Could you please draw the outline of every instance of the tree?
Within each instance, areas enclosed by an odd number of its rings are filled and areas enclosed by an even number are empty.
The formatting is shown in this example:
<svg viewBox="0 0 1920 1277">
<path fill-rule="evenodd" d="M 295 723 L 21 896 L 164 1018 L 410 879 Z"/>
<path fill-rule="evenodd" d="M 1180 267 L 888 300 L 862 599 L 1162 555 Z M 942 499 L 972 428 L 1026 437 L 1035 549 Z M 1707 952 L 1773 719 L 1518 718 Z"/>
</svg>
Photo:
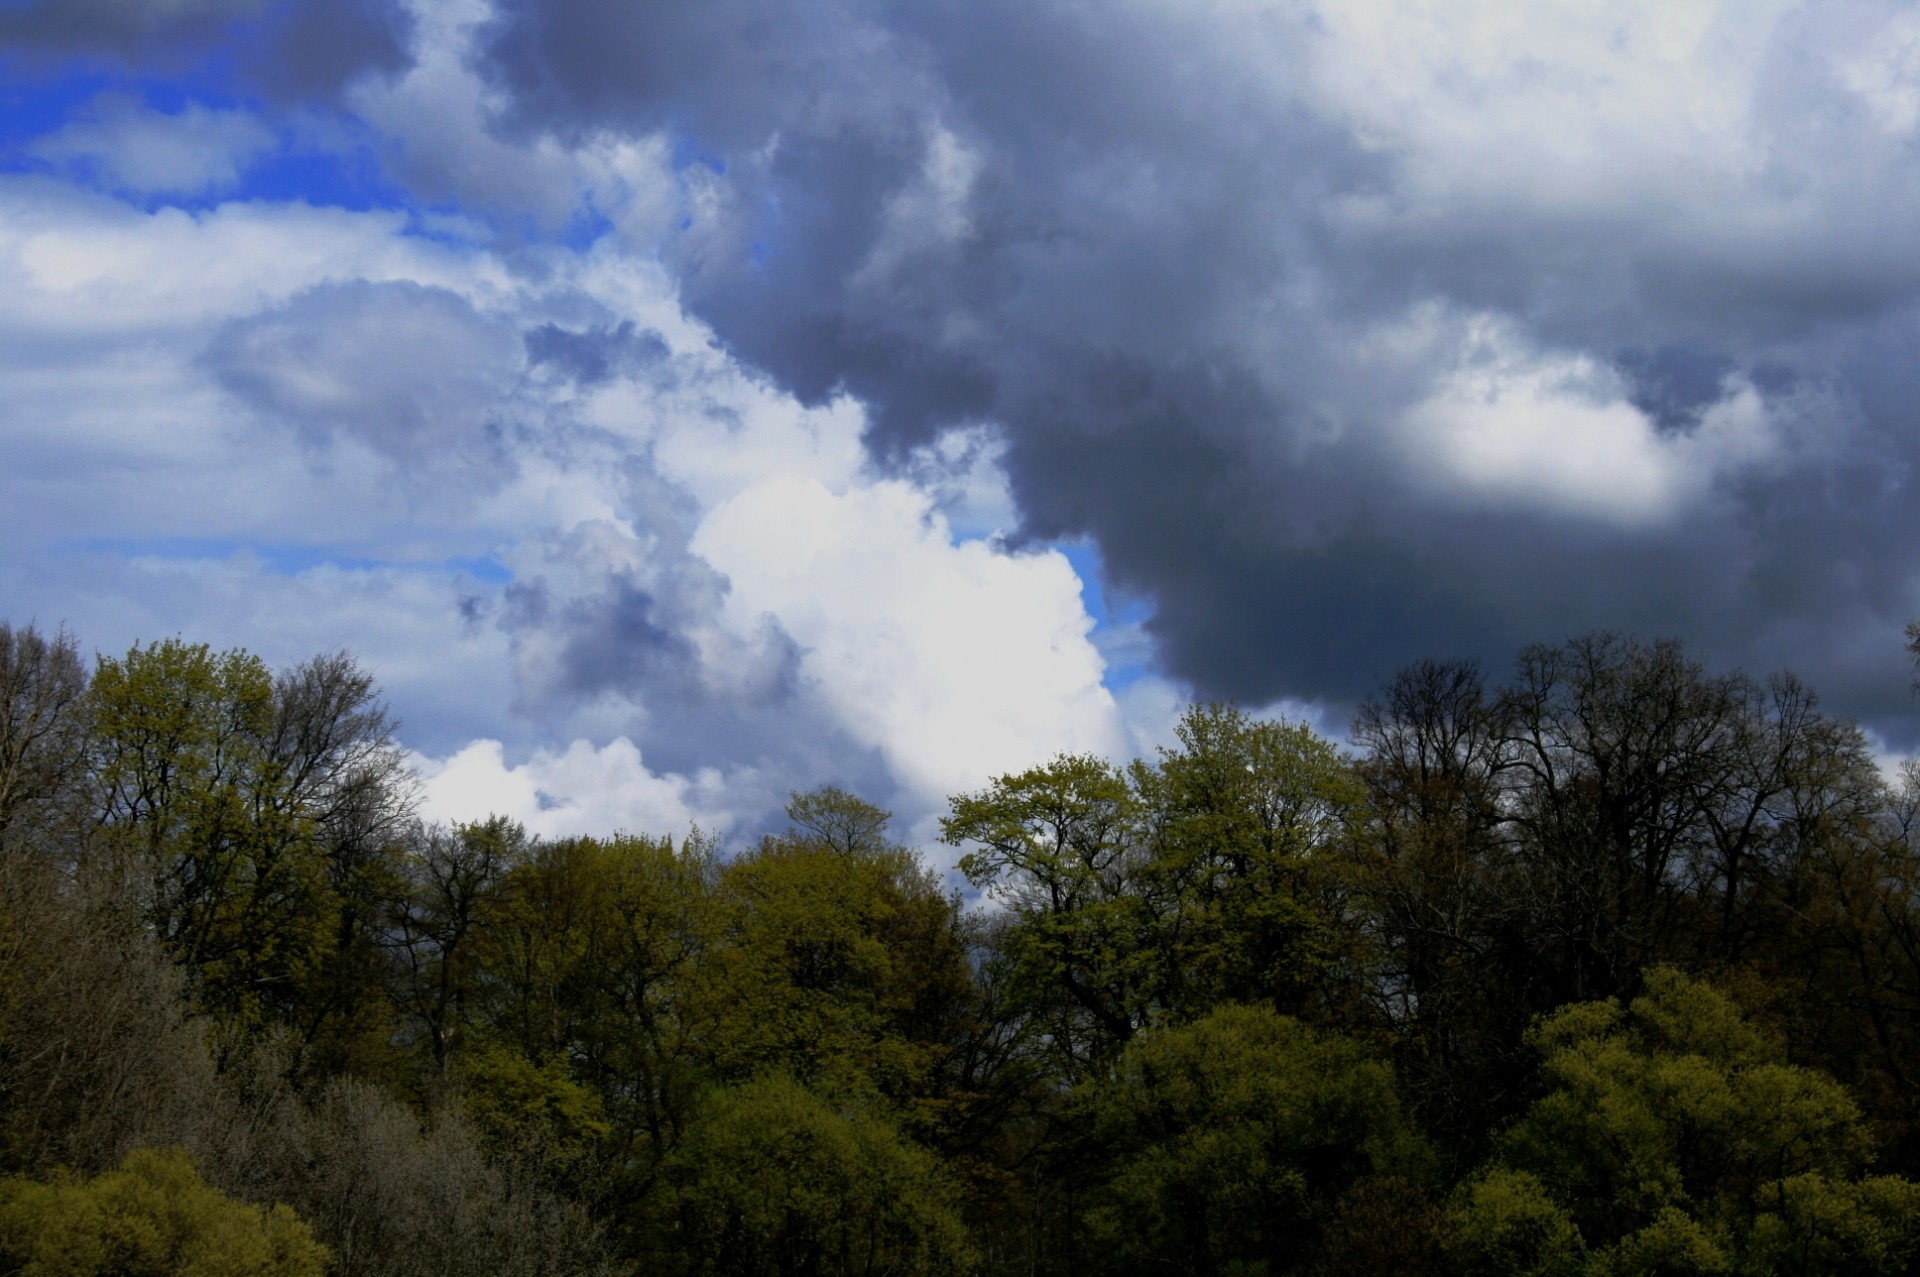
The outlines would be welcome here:
<svg viewBox="0 0 1920 1277">
<path fill-rule="evenodd" d="M 1484 1134 L 1513 1107 L 1512 1092 L 1530 1068 L 1521 1040 L 1535 1006 L 1546 999 L 1533 988 L 1539 972 L 1530 955 L 1518 867 L 1509 849 L 1502 790 L 1509 759 L 1500 717 L 1479 670 L 1470 663 L 1423 661 L 1400 672 L 1355 714 L 1352 739 L 1363 750 L 1357 772 L 1366 792 L 1365 819 L 1354 853 L 1355 880 L 1380 972 L 1375 994 L 1396 1032 L 1397 1058 L 1409 1098 L 1444 1148 L 1470 1165 L 1484 1154 Z"/>
<path fill-rule="evenodd" d="M 471 983 L 485 995 L 472 1001 L 474 1034 L 492 1051 L 507 1051 L 538 1071 L 563 1061 L 569 1078 L 595 1092 L 606 1116 L 608 1154 L 623 1170 L 616 1197 L 642 1193 L 706 1078 L 712 1019 L 723 1011 L 703 992 L 713 977 L 706 968 L 718 923 L 711 899 L 715 869 L 710 846 L 697 836 L 676 847 L 670 838 L 610 837 L 520 843 L 479 908 L 467 955 Z"/>
<path fill-rule="evenodd" d="M 914 852 L 885 841 L 886 813 L 834 789 L 795 798 L 794 827 L 723 868 L 716 891 L 725 941 L 713 954 L 718 993 L 741 1012 L 724 1017 L 721 1075 L 739 1079 L 773 1067 L 828 1095 L 882 1096 L 910 1112 L 944 1087 L 944 1066 L 969 1016 L 972 979 L 958 901 Z M 843 833 L 854 826 L 865 831 L 853 839 Z"/>
<path fill-rule="evenodd" d="M 836 787 L 826 786 L 809 792 L 793 794 L 786 810 L 796 836 L 848 855 L 881 851 L 887 846 L 885 833 L 892 814 Z"/>
<path fill-rule="evenodd" d="M 1471 1249 L 1496 1245 L 1470 1239 L 1511 1237 L 1516 1201 L 1536 1234 L 1554 1240 L 1538 1254 L 1566 1252 L 1566 1220 L 1606 1272 L 1904 1273 L 1920 1255 L 1920 1186 L 1892 1177 L 1865 1176 L 1872 1143 L 1852 1099 L 1830 1076 L 1783 1062 L 1779 1044 L 1752 1026 L 1726 996 L 1667 967 L 1647 973 L 1645 992 L 1626 1007 L 1612 1000 L 1570 1005 L 1538 1024 L 1530 1039 L 1543 1058 L 1544 1092 L 1502 1141 L 1501 1168 L 1469 1185 L 1454 1213 L 1455 1230 Z"/>
<path fill-rule="evenodd" d="M 36 1277 L 323 1277 L 330 1256 L 295 1213 L 283 1204 L 265 1210 L 236 1201 L 204 1184 L 184 1151 L 146 1148 L 132 1151 L 118 1169 L 86 1181 L 62 1172 L 47 1184 L 19 1178 L 0 1181 L 0 1266 Z"/>
<path fill-rule="evenodd" d="M 1050 1040 L 1072 1072 L 1120 1048 L 1151 1015 L 1157 985 L 1150 917 L 1132 879 L 1143 855 L 1139 804 L 1123 772 L 1109 763 L 1084 755 L 1061 755 L 1045 765 L 994 779 L 983 792 L 954 797 L 940 825 L 945 842 L 973 848 L 959 862 L 967 879 L 1005 904 L 1021 924 L 1007 936 L 1025 1003 L 1045 1020 Z"/>
<path fill-rule="evenodd" d="M 1188 1025 L 1148 1030 L 1136 1036 L 1120 1054 L 1111 1077 L 1088 1086 L 1083 1102 L 1105 1170 L 1088 1217 L 1088 1255 L 1096 1268 L 1117 1273 L 1168 1271 L 1193 1274 L 1303 1271 L 1317 1258 L 1319 1239 L 1344 1191 L 1364 1178 L 1424 1175 L 1428 1153 L 1399 1106 L 1390 1067 L 1350 1039 L 1306 1027 L 1265 1007 L 1223 1006 Z"/>
<path fill-rule="evenodd" d="M 1501 704 L 1513 785 L 1507 812 L 1517 852 L 1524 860 L 1534 960 L 1540 963 L 1554 1004 L 1628 992 L 1643 967 L 1671 956 L 1683 898 L 1705 883 L 1715 855 L 1716 811 L 1740 799 L 1758 691 L 1743 674 L 1710 676 L 1673 643 L 1639 644 L 1608 633 L 1525 650 Z"/>
<path fill-rule="evenodd" d="M 1401 1063 L 1423 1117 L 1470 1161 L 1486 1132 L 1512 1114 L 1528 1078 L 1522 1036 L 1530 1019 L 1573 1001 L 1635 993 L 1643 969 L 1666 961 L 1747 970 L 1762 981 L 1806 984 L 1811 968 L 1834 963 L 1803 944 L 1809 919 L 1825 914 L 1819 860 L 1865 841 L 1887 802 L 1858 730 L 1823 717 L 1812 694 L 1788 675 L 1760 682 L 1741 673 L 1711 674 L 1672 643 L 1644 643 L 1602 633 L 1525 651 L 1507 688 L 1489 693 L 1471 666 L 1425 663 L 1405 671 L 1355 717 L 1369 802 L 1356 878 L 1384 966 L 1379 991 L 1399 1039 Z"/>
<path fill-rule="evenodd" d="M 16 878 L 0 900 L 0 1169 L 44 1174 L 61 1164 L 86 1172 L 106 1171 L 134 1144 L 188 1142 L 206 1127 L 215 1077 L 203 1027 L 190 1015 L 183 974 L 128 911 L 54 878 L 40 878 L 30 894 Z"/>
<path fill-rule="evenodd" d="M 1356 969 L 1353 935 L 1343 924 L 1341 866 L 1364 796 L 1350 761 L 1304 723 L 1255 719 L 1232 705 L 1210 704 L 1189 708 L 1175 729 L 1180 748 L 1162 750 L 1156 766 L 1136 761 L 1129 775 L 1147 832 L 1147 854 L 1135 875 L 1135 888 L 1153 917 L 1162 971 L 1156 998 L 1166 1016 L 1189 1019 L 1222 1002 L 1266 1002 L 1283 1013 L 1325 1017 L 1348 999 L 1335 971 Z"/>
<path fill-rule="evenodd" d="M 670 1189 L 665 1201 L 667 1230 L 677 1271 L 738 1277 L 938 1277 L 970 1271 L 974 1258 L 956 1209 L 953 1193 L 932 1156 L 903 1139 L 885 1119 L 859 1107 L 836 1107 L 784 1075 L 772 1074 L 715 1094 L 669 1166 Z"/>
<path fill-rule="evenodd" d="M 497 815 L 484 821 L 456 824 L 453 828 L 423 827 L 412 831 L 401 869 L 408 885 L 392 919 L 393 945 L 400 963 L 395 990 L 403 1012 L 416 1027 L 432 1073 L 438 1079 L 448 1072 L 455 1043 L 468 1030 L 477 998 L 476 949 L 482 942 L 481 929 L 507 875 L 526 860 L 529 842 L 523 826 Z"/>
<path fill-rule="evenodd" d="M 148 921 L 175 957 L 195 975 L 203 1004 L 236 1022 L 296 1024 L 311 1042 L 350 1008 L 379 1004 L 365 995 L 378 988 L 373 928 L 392 883 L 392 840 L 409 809 L 409 785 L 369 679 L 346 656 L 320 657 L 275 680 L 260 659 L 240 649 L 216 654 L 206 646 L 168 640 L 99 661 L 92 688 L 94 775 L 100 792 L 102 832 L 110 854 L 149 884 L 142 903 Z"/>
<path fill-rule="evenodd" d="M 49 640 L 30 625 L 18 631 L 0 622 L 0 858 L 23 845 L 46 842 L 60 830 L 70 835 L 86 790 L 87 680 L 74 638 L 63 630 Z"/>
<path fill-rule="evenodd" d="M 327 889 L 329 935 L 321 950 L 318 967 L 299 990 L 292 1014 L 311 1066 L 330 1071 L 376 1067 L 383 1063 L 393 1028 L 383 991 L 387 972 L 385 926 L 403 889 L 402 846 L 412 825 L 417 784 L 393 736 L 395 725 L 379 697 L 373 678 L 346 652 L 318 655 L 274 678 L 273 717 L 263 748 L 270 792 L 321 856 Z"/>
<path fill-rule="evenodd" d="M 337 1277 L 608 1277 L 616 1270 L 608 1257 L 602 1229 L 583 1208 L 511 1164 L 491 1160 L 457 1108 L 449 1106 L 426 1118 L 376 1085 L 335 1078 L 307 1095 L 280 1106 L 271 1123 L 249 1133 L 253 1148 L 237 1173 L 251 1194 L 290 1203 L 334 1251 Z"/>
</svg>

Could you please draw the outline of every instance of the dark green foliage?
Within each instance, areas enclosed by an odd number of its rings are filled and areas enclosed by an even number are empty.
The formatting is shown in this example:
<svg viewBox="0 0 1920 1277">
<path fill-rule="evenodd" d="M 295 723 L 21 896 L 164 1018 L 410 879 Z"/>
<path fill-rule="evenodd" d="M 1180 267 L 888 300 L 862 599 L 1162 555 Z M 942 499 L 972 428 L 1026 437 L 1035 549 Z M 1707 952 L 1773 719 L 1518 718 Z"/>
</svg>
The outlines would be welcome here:
<svg viewBox="0 0 1920 1277">
<path fill-rule="evenodd" d="M 1321 1239 L 1343 1192 L 1370 1176 L 1423 1177 L 1429 1158 L 1401 1109 L 1389 1067 L 1351 1039 L 1315 1031 L 1263 1007 L 1226 1005 L 1185 1026 L 1153 1030 L 1137 1035 L 1120 1056 L 1111 1077 L 1088 1087 L 1082 1102 L 1106 1167 L 1087 1214 L 1093 1267 L 1117 1273 L 1170 1271 L 1197 1274 L 1304 1271 L 1321 1250 Z"/>
<path fill-rule="evenodd" d="M 858 1107 L 837 1107 L 784 1075 L 769 1074 L 746 1084 L 716 1091 L 668 1165 L 661 1208 L 671 1248 L 659 1256 L 665 1267 L 690 1274 L 724 1273 L 750 1277 L 947 1277 L 971 1271 L 974 1256 L 956 1209 L 955 1196 L 934 1157 L 907 1141 L 883 1117 Z"/>
</svg>

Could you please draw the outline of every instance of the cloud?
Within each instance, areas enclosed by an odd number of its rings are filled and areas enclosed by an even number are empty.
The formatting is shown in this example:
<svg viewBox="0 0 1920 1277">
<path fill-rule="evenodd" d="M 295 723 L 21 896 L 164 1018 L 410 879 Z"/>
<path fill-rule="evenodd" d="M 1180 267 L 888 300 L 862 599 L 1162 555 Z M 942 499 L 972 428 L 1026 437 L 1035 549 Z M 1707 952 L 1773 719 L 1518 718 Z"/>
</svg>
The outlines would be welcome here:
<svg viewBox="0 0 1920 1277">
<path fill-rule="evenodd" d="M 508 321 L 483 315 L 463 297 L 447 289 L 401 280 L 378 282 L 355 280 L 314 286 L 277 308 L 228 322 L 207 349 L 207 359 L 222 383 L 257 409 L 319 438 L 346 433 L 387 454 L 443 466 L 461 452 L 484 448 L 501 403 L 518 378 L 523 356 L 521 335 Z"/>
<path fill-rule="evenodd" d="M 190 196 L 228 192 L 238 185 L 249 165 L 276 147 L 276 136 L 261 120 L 243 111 L 211 109 L 191 102 L 174 115 L 140 108 L 127 101 L 96 101 L 92 118 L 79 119 L 34 142 L 32 153 L 84 179 L 91 177 L 109 188 L 150 195 Z"/>
<path fill-rule="evenodd" d="M 108 99 L 30 140 L 38 163 L 0 177 L 0 524 L 8 599 L 107 647 L 174 630 L 269 648 L 279 661 L 346 644 L 384 678 L 449 812 L 487 800 L 552 831 L 716 821 L 750 837 L 796 788 L 836 782 L 892 807 L 921 835 L 946 795 L 1065 747 L 1122 755 L 1162 742 L 1186 692 L 1321 709 L 1325 724 L 1409 659 L 1473 655 L 1498 667 L 1519 645 L 1601 625 L 1684 638 L 1714 661 L 1793 667 L 1898 747 L 1916 733 L 1900 631 L 1917 611 L 1920 300 L 1910 17 L 1897 5 L 1237 3 L 1071 8 L 1013 3 L 517 0 L 415 6 L 208 3 L 126 7 L 90 1 L 0 17 L 18 66 L 53 75 L 70 61 L 181 81 L 179 96 Z M 309 198 L 254 198 L 296 121 L 310 160 L 376 157 L 390 190 L 364 212 Z"/>
<path fill-rule="evenodd" d="M 1482 509 L 1514 508 L 1633 526 L 1670 524 L 1700 504 L 1725 480 L 1772 460 L 1778 448 L 1763 395 L 1747 380 L 1729 375 L 1715 394 L 1689 404 L 1683 421 L 1656 419 L 1634 401 L 1631 382 L 1618 368 L 1584 355 L 1518 349 L 1512 326 L 1495 318 L 1474 316 L 1460 323 L 1460 362 L 1437 380 L 1430 395 L 1401 417 L 1399 446 L 1424 481 L 1450 500 Z"/>
<path fill-rule="evenodd" d="M 730 781 L 715 769 L 691 777 L 677 774 L 657 775 L 648 769 L 638 748 L 622 736 L 599 748 L 578 740 L 560 752 L 537 750 L 521 764 L 507 764 L 501 741 L 481 739 L 442 759 L 413 753 L 411 762 L 422 783 L 421 815 L 440 822 L 473 821 L 497 814 L 519 821 L 529 832 L 549 839 L 582 835 L 605 837 L 615 833 L 682 837 L 695 825 L 710 833 L 725 833 L 733 822 L 725 806 Z"/>
<path fill-rule="evenodd" d="M 992 541 L 1012 510 L 990 435 L 953 436 L 915 460 L 917 479 L 886 478 L 869 466 L 861 441 L 869 418 L 851 398 L 808 407 L 739 362 L 681 310 L 666 272 L 608 244 L 576 255 L 435 238 L 408 217 L 236 199 L 207 210 L 140 209 L 41 177 L 0 178 L 0 272 L 16 283 L 0 323 L 24 340 L 0 360 L 0 392 L 45 414 L 0 438 L 8 543 L 24 547 L 5 585 L 13 606 L 66 620 L 106 649 L 173 631 L 256 648 L 280 665 L 335 646 L 353 647 L 386 685 L 412 744 L 466 794 L 558 831 L 614 820 L 656 830 L 692 819 L 751 832 L 775 817 L 790 790 L 841 783 L 924 823 L 949 792 L 1058 747 L 1125 747 L 1127 725 L 1104 688 L 1077 577 L 1057 554 L 1007 552 Z M 780 493 L 807 483 L 820 525 L 812 562 L 766 567 L 793 534 Z"/>
<path fill-rule="evenodd" d="M 330 98 L 350 83 L 368 74 L 393 74 L 406 67 L 413 20 L 409 6 L 396 0 L 93 0 L 18 0 L 0 9 L 0 54 L 9 53 L 43 67 L 66 60 L 117 63 L 129 69 L 179 73 L 213 64 L 270 100 L 285 102 Z"/>
<path fill-rule="evenodd" d="M 438 565 L 335 563 L 307 553 L 296 566 L 277 560 L 274 547 L 215 549 L 203 543 L 181 546 L 115 543 L 78 546 L 22 536 L 9 544 L 28 546 L 34 553 L 10 555 L 0 569 L 0 589 L 15 624 L 36 618 L 44 629 L 67 623 L 85 647 L 111 653 L 178 635 L 219 648 L 244 647 L 281 669 L 322 652 L 350 650 L 375 677 L 401 724 L 402 738 L 416 749 L 449 752 L 500 727 L 500 709 L 513 695 L 506 637 L 489 627 L 472 625 L 460 609 L 462 598 L 490 588 L 461 570 L 441 571 Z"/>
<path fill-rule="evenodd" d="M 1502 664 L 1518 645 L 1604 625 L 1681 636 L 1717 661 L 1791 665 L 1894 737 L 1914 734 L 1898 632 L 1920 604 L 1909 565 L 1920 522 L 1907 477 L 1920 459 L 1914 380 L 1900 349 L 1920 312 L 1919 181 L 1909 160 L 1911 19 L 1899 5 L 1505 4 L 1139 5 L 1098 12 L 1014 4 L 782 6 L 745 0 L 693 9 L 502 0 L 478 50 L 506 137 L 521 146 L 671 145 L 684 214 L 660 248 L 688 307 L 747 362 L 810 405 L 851 396 L 870 413 L 865 443 L 880 466 L 902 476 L 949 432 L 993 435 L 1019 517 L 1014 540 L 1090 539 L 1115 585 L 1153 602 L 1146 624 L 1170 673 L 1209 694 L 1350 701 L 1417 656 L 1467 655 Z"/>
<path fill-rule="evenodd" d="M 927 806 L 985 780 L 985 770 L 1018 770 L 1064 748 L 1114 754 L 1126 749 L 1115 705 L 1102 682 L 1103 662 L 1091 641 L 1074 571 L 1058 552 L 1010 556 L 981 541 L 953 545 L 945 519 L 911 485 L 884 481 L 837 494 L 815 480 L 774 477 L 753 485 L 714 509 L 699 526 L 692 548 L 729 579 L 728 605 L 736 626 L 747 630 L 769 615 L 800 645 L 799 668 L 855 739 L 882 752 L 905 786 Z"/>
</svg>

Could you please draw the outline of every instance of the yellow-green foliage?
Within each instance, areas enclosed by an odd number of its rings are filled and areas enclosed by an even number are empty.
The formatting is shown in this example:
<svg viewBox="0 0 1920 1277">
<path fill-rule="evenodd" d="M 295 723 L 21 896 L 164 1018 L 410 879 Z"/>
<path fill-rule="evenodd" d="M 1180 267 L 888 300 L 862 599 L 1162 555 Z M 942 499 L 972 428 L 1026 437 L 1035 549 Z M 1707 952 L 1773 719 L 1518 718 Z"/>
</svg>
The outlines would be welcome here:
<svg viewBox="0 0 1920 1277">
<path fill-rule="evenodd" d="M 557 1055 L 538 1066 L 510 1047 L 493 1043 L 474 1052 L 460 1070 L 465 1089 L 463 1108 L 490 1153 L 519 1165 L 529 1166 L 556 1180 L 582 1176 L 611 1130 L 600 1094 L 570 1079 L 565 1059 Z"/>
<path fill-rule="evenodd" d="M 771 839 L 727 867 L 720 880 L 720 905 L 729 940 L 715 962 L 725 1012 L 715 1017 L 716 1053 L 731 1073 L 781 1070 L 826 1094 L 875 1094 L 906 1104 L 927 1090 L 941 1049 L 934 1036 L 952 1005 L 967 994 L 968 972 L 954 902 L 913 852 L 881 846 L 843 850 L 814 837 Z"/>
<path fill-rule="evenodd" d="M 892 1125 L 871 1111 L 836 1107 L 787 1077 L 772 1075 L 716 1093 L 669 1165 L 671 1233 L 685 1271 L 754 1277 L 811 1274 L 817 1277 L 945 1277 L 970 1271 L 974 1257 L 946 1180 L 933 1156 L 900 1137 Z"/>
<path fill-rule="evenodd" d="M 266 1210 L 235 1201 L 205 1184 L 183 1150 L 145 1148 L 131 1152 L 118 1169 L 86 1181 L 65 1173 L 46 1184 L 19 1177 L 0 1182 L 0 1267 L 24 1277 L 320 1277 L 327 1268 L 328 1253 L 294 1212 L 282 1204 Z"/>
<path fill-rule="evenodd" d="M 1449 1245 L 1460 1271 L 1488 1277 L 1573 1277 L 1585 1269 L 1586 1253 L 1579 1232 L 1566 1212 L 1547 1193 L 1537 1178 L 1527 1173 L 1498 1166 L 1461 1187 L 1447 1214 Z"/>
<path fill-rule="evenodd" d="M 1542 1055 L 1546 1091 L 1507 1136 L 1502 1157 L 1510 1169 L 1489 1173 L 1462 1193 L 1451 1216 L 1454 1247 L 1487 1262 L 1486 1271 L 1551 1272 L 1520 1242 L 1541 1228 L 1560 1236 L 1557 1211 L 1591 1248 L 1590 1272 L 1597 1274 L 1708 1273 L 1904 1273 L 1920 1250 L 1920 1187 L 1894 1177 L 1861 1178 L 1871 1147 L 1858 1110 L 1842 1086 L 1824 1073 L 1783 1063 L 1778 1046 L 1748 1024 L 1726 996 L 1669 968 L 1647 973 L 1645 992 L 1625 1009 L 1613 1001 L 1572 1005 L 1540 1022 L 1529 1038 Z M 1519 1238 L 1502 1252 L 1497 1240 Z"/>
<path fill-rule="evenodd" d="M 266 746 L 275 717 L 274 678 L 260 658 L 238 649 L 215 655 L 207 646 L 171 640 L 132 649 L 123 660 L 101 657 L 92 688 L 99 780 L 110 818 L 110 837 L 124 853 L 138 856 L 155 888 L 145 903 L 150 923 L 176 959 L 195 971 L 205 1003 L 240 1025 L 261 1022 L 277 1008 L 263 1004 L 262 989 L 288 999 L 312 984 L 328 953 L 332 915 L 324 853 L 314 842 L 280 762 Z"/>
</svg>

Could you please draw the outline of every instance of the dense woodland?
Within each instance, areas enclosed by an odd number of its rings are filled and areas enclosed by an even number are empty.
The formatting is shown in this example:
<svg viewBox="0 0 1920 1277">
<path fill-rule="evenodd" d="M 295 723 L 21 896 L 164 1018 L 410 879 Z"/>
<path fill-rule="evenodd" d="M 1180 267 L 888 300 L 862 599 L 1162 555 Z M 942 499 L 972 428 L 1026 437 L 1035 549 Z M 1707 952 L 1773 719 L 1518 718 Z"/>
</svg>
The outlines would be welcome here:
<svg viewBox="0 0 1920 1277">
<path fill-rule="evenodd" d="M 1920 1273 L 1920 785 L 1887 783 L 1854 726 L 1828 718 L 1796 680 L 1710 672 L 1674 646 L 1602 635 L 1524 651 L 1503 680 L 1458 663 L 1406 669 L 1359 711 L 1348 746 L 1217 704 L 1188 711 L 1173 749 L 1131 764 L 1070 755 L 953 798 L 943 828 L 984 903 L 967 907 L 861 798 L 829 788 L 793 797 L 789 831 L 740 848 L 679 831 L 542 841 L 502 818 L 448 828 L 422 824 L 378 688 L 349 655 L 324 655 L 277 674 L 250 654 L 167 640 L 88 664 L 69 635 L 0 629 L 0 1274 L 395 1274 L 1569 1274 Z"/>
</svg>

